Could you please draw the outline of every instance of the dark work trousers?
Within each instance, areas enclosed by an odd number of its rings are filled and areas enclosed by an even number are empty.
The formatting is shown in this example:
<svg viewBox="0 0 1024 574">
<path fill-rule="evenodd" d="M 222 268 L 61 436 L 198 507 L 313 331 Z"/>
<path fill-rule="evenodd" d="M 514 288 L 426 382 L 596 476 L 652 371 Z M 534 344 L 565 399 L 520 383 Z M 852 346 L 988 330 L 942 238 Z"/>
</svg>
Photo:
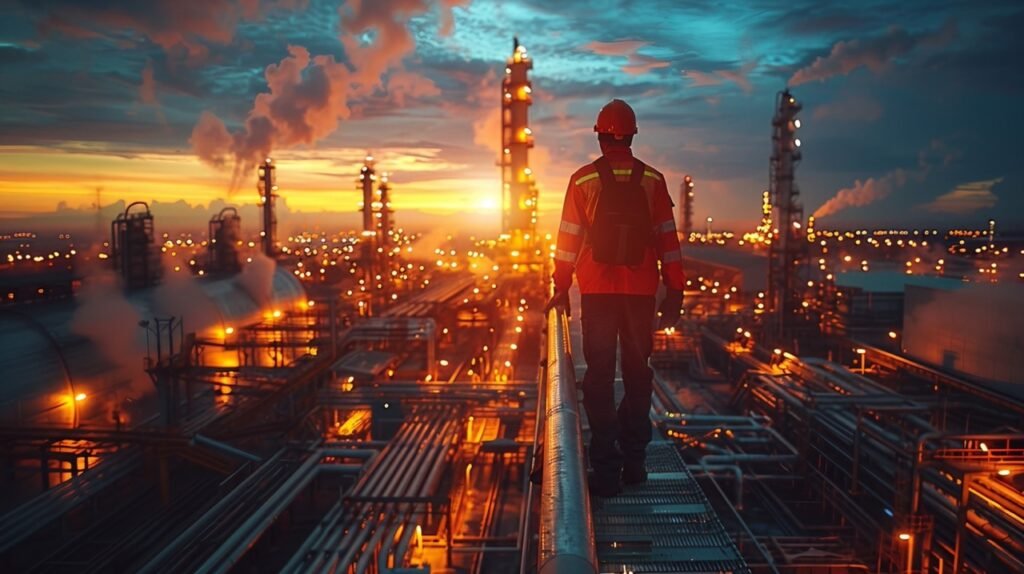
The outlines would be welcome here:
<svg viewBox="0 0 1024 574">
<path fill-rule="evenodd" d="M 587 365 L 583 383 L 584 403 L 591 431 L 590 462 L 596 475 L 616 481 L 624 461 L 628 464 L 643 464 L 646 447 L 652 437 L 650 417 L 653 370 L 648 365 L 653 345 L 654 296 L 611 294 L 582 294 L 581 299 L 581 313 L 584 357 Z M 623 399 L 616 409 L 614 390 L 616 367 L 616 349 L 621 345 L 621 369 L 625 393 Z"/>
</svg>

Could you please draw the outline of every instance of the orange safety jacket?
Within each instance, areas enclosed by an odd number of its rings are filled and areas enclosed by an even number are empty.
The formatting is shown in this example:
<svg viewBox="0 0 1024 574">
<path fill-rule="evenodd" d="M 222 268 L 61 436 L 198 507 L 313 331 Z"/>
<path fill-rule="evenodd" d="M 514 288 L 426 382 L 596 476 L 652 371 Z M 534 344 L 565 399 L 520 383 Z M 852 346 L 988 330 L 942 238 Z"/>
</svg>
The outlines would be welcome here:
<svg viewBox="0 0 1024 574">
<path fill-rule="evenodd" d="M 667 288 L 682 291 L 684 283 L 680 247 L 673 214 L 673 207 L 663 175 L 645 164 L 645 176 L 642 181 L 651 216 L 654 238 L 641 264 L 636 266 L 610 265 L 594 262 L 587 234 L 593 222 L 601 186 L 599 176 L 594 164 L 586 164 L 571 176 L 564 201 L 555 254 L 555 269 L 553 275 L 556 291 L 561 292 L 571 288 L 573 272 L 577 275 L 581 294 L 615 294 L 654 295 L 658 289 L 659 261 L 661 278 Z M 605 155 L 618 181 L 627 181 L 631 176 L 634 160 L 630 148 L 610 150 Z"/>
</svg>

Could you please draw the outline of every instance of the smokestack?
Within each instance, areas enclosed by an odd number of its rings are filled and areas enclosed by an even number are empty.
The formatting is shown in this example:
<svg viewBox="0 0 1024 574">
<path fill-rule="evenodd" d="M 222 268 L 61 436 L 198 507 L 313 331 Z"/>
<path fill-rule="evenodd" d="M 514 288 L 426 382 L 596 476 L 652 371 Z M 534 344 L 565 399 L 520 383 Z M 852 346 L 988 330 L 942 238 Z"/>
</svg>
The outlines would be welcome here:
<svg viewBox="0 0 1024 574">
<path fill-rule="evenodd" d="M 262 222 L 263 226 L 260 234 L 263 253 L 271 258 L 275 257 L 277 250 L 275 238 L 277 221 L 274 205 L 278 189 L 274 182 L 275 167 L 271 158 L 266 158 L 263 164 L 258 169 L 258 190 L 260 194 L 260 202 L 262 214 Z"/>
</svg>

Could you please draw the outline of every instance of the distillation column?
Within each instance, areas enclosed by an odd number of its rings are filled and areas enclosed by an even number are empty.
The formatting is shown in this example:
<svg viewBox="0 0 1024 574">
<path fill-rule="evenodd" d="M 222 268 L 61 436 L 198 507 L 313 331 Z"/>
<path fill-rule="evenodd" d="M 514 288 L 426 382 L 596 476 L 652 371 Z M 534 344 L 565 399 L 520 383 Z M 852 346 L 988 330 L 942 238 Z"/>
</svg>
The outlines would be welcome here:
<svg viewBox="0 0 1024 574">
<path fill-rule="evenodd" d="M 684 241 L 688 241 L 693 229 L 693 205 L 695 193 L 695 185 L 692 177 L 688 173 L 684 178 L 683 182 L 680 187 L 680 202 L 682 206 L 681 220 L 683 225 L 682 230 L 684 237 Z"/>
<path fill-rule="evenodd" d="M 273 259 L 277 253 L 276 238 L 276 229 L 277 223 L 275 209 L 275 199 L 278 195 L 277 191 L 278 187 L 275 183 L 275 167 L 271 158 L 266 158 L 263 165 L 258 168 L 258 187 L 262 217 L 261 244 L 263 253 Z"/>
<path fill-rule="evenodd" d="M 392 216 L 393 212 L 390 201 L 390 193 L 389 174 L 385 171 L 381 177 L 378 189 L 379 195 L 378 204 L 374 206 L 378 209 L 377 217 L 378 221 L 377 234 L 379 246 L 384 250 L 385 258 L 391 247 L 391 243 L 393 228 L 393 220 Z"/>
<path fill-rule="evenodd" d="M 363 273 L 363 278 L 367 286 L 372 285 L 375 277 L 375 267 L 374 262 L 376 250 L 377 236 L 378 229 L 374 209 L 376 198 L 375 185 L 377 178 L 374 167 L 374 159 L 372 155 L 367 155 L 360 171 L 359 188 L 362 193 L 361 213 L 363 226 L 360 241 L 360 263 Z"/>
<path fill-rule="evenodd" d="M 799 200 L 799 191 L 794 179 L 795 167 L 801 158 L 800 141 L 795 135 L 801 121 L 796 117 L 803 107 L 787 89 L 778 94 L 772 125 L 773 152 L 770 161 L 770 189 L 775 217 L 774 237 L 770 245 L 768 294 L 771 316 L 767 335 L 776 343 L 789 343 L 802 310 L 800 268 L 806 258 L 806 244 L 802 228 L 803 209 Z"/>
<path fill-rule="evenodd" d="M 519 44 L 516 37 L 512 56 L 508 59 L 502 89 L 502 157 L 500 161 L 503 187 L 502 194 L 502 232 L 508 239 L 512 248 L 517 249 L 530 247 L 536 238 L 537 206 L 537 190 L 528 159 L 528 153 L 533 144 L 532 132 L 529 127 L 528 113 L 532 100 L 532 87 L 527 75 L 533 64 L 527 54 L 525 47 Z"/>
</svg>

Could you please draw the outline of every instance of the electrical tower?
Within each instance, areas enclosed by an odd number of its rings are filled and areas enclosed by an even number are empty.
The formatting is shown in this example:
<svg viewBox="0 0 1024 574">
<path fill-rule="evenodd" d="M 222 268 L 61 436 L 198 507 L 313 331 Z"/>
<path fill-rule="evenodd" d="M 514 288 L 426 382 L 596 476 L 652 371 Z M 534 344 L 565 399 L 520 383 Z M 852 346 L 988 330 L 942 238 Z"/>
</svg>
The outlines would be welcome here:
<svg viewBox="0 0 1024 574">
<path fill-rule="evenodd" d="M 775 226 L 769 252 L 768 300 L 771 312 L 767 332 L 768 338 L 777 345 L 791 342 L 804 311 L 803 306 L 801 268 L 806 259 L 807 247 L 802 228 L 803 210 L 799 200 L 799 191 L 794 179 L 795 167 L 801 158 L 800 141 L 796 136 L 801 121 L 796 117 L 803 107 L 787 89 L 778 94 L 775 113 L 772 122 L 773 133 L 772 137 L 773 151 L 770 161 L 770 193 L 773 204 Z"/>
<path fill-rule="evenodd" d="M 694 181 L 690 175 L 685 175 L 683 182 L 680 187 L 680 200 L 682 207 L 682 217 L 684 241 L 688 241 L 693 229 L 693 221 Z"/>
<path fill-rule="evenodd" d="M 538 193 L 528 158 L 529 149 L 533 147 L 533 138 L 528 119 L 529 108 L 532 103 L 532 87 L 527 75 L 533 64 L 524 48 L 514 37 L 513 52 L 507 63 L 502 89 L 502 156 L 499 163 L 502 171 L 502 234 L 507 237 L 513 250 L 531 247 L 536 238 L 537 208 Z"/>
<path fill-rule="evenodd" d="M 258 168 L 258 189 L 260 196 L 260 203 L 262 214 L 262 229 L 260 233 L 262 249 L 265 255 L 271 258 L 275 257 L 277 252 L 276 239 L 276 230 L 277 222 L 275 210 L 275 200 L 278 188 L 275 182 L 275 167 L 271 158 L 266 158 L 263 165 Z"/>
</svg>

